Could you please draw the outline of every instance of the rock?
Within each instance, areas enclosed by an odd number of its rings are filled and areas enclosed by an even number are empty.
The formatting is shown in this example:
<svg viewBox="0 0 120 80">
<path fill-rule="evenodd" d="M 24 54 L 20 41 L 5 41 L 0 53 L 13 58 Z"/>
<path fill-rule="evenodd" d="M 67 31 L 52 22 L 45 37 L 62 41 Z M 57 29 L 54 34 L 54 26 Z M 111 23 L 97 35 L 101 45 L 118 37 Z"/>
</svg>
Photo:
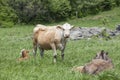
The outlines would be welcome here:
<svg viewBox="0 0 120 80">
<path fill-rule="evenodd" d="M 95 27 L 90 28 L 84 27 L 78 27 L 74 28 L 71 32 L 70 37 L 72 40 L 76 40 L 85 38 L 89 38 L 93 36 L 93 35 L 97 35 L 103 30 L 101 28 Z"/>
<path fill-rule="evenodd" d="M 120 31 L 120 23 L 116 28 L 116 30 Z"/>
<path fill-rule="evenodd" d="M 117 25 L 119 26 L 115 29 L 117 30 L 113 30 L 107 29 L 103 27 L 102 28 L 98 27 L 93 27 L 89 28 L 85 27 L 76 27 L 71 30 L 70 34 L 70 38 L 73 40 L 77 40 L 85 38 L 91 38 L 93 36 L 97 36 L 99 38 L 107 37 L 120 35 L 120 25 Z"/>
</svg>

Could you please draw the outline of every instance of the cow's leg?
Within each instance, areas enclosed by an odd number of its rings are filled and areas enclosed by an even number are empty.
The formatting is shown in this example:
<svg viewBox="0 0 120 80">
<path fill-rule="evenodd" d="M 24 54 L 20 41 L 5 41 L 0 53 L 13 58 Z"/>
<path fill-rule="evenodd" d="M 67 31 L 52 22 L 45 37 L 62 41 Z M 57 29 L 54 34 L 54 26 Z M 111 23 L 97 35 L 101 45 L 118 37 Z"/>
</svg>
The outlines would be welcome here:
<svg viewBox="0 0 120 80">
<path fill-rule="evenodd" d="M 57 44 L 58 47 L 61 52 L 62 61 L 64 58 L 64 54 L 65 46 L 64 45 L 60 43 L 61 44 Z"/>
<path fill-rule="evenodd" d="M 39 47 L 41 57 L 43 57 L 44 53 L 44 49 L 43 49 Z"/>
<path fill-rule="evenodd" d="M 64 59 L 64 52 L 66 44 L 66 42 L 65 42 L 61 51 L 61 56 L 63 61 Z"/>
<path fill-rule="evenodd" d="M 37 43 L 35 42 L 33 42 L 33 52 L 34 58 L 36 55 L 37 47 Z"/>
<path fill-rule="evenodd" d="M 56 51 L 56 47 L 54 43 L 50 44 L 52 48 L 53 51 L 54 63 L 56 63 L 57 54 Z"/>
<path fill-rule="evenodd" d="M 61 51 L 61 55 L 63 61 L 64 59 L 64 52 L 65 48 L 64 47 Z"/>
</svg>

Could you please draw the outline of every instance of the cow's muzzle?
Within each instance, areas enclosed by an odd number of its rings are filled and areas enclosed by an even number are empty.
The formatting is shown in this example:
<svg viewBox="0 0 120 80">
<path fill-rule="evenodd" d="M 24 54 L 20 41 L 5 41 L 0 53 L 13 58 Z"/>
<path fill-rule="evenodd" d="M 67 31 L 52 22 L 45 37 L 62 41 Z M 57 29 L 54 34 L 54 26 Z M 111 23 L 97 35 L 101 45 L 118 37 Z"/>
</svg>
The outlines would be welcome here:
<svg viewBox="0 0 120 80">
<path fill-rule="evenodd" d="M 65 38 L 69 38 L 70 35 L 67 35 L 66 33 Z"/>
</svg>

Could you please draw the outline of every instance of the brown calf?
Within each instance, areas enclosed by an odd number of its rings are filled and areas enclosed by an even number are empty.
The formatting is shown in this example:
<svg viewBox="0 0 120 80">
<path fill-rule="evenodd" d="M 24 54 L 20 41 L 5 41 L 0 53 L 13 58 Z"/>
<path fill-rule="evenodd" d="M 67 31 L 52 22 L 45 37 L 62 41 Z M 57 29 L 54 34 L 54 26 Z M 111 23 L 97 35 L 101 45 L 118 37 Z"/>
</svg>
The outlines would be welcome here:
<svg viewBox="0 0 120 80">
<path fill-rule="evenodd" d="M 19 61 L 21 61 L 29 59 L 29 51 L 24 49 L 22 51 L 21 49 L 21 54 L 20 52 L 21 56 L 18 60 Z"/>
<path fill-rule="evenodd" d="M 108 56 L 108 52 L 104 52 L 103 50 L 99 53 L 97 53 L 96 57 L 90 62 L 88 63 L 84 66 L 80 66 L 73 69 L 74 71 L 78 71 L 83 73 L 94 74 L 99 74 L 97 73 L 101 72 L 105 70 L 112 69 L 113 68 L 113 64 L 112 61 Z"/>
</svg>

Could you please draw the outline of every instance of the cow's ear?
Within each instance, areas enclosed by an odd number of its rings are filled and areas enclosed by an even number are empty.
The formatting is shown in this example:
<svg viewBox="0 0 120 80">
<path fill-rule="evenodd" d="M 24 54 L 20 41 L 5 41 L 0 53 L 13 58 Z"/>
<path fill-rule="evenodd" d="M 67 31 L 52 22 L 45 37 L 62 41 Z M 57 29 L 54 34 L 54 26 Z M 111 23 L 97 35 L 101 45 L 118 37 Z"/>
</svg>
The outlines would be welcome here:
<svg viewBox="0 0 120 80">
<path fill-rule="evenodd" d="M 57 25 L 57 28 L 60 29 L 64 30 L 64 28 L 59 25 Z"/>
<path fill-rule="evenodd" d="M 72 25 L 70 30 L 72 30 L 75 26 Z"/>
</svg>

